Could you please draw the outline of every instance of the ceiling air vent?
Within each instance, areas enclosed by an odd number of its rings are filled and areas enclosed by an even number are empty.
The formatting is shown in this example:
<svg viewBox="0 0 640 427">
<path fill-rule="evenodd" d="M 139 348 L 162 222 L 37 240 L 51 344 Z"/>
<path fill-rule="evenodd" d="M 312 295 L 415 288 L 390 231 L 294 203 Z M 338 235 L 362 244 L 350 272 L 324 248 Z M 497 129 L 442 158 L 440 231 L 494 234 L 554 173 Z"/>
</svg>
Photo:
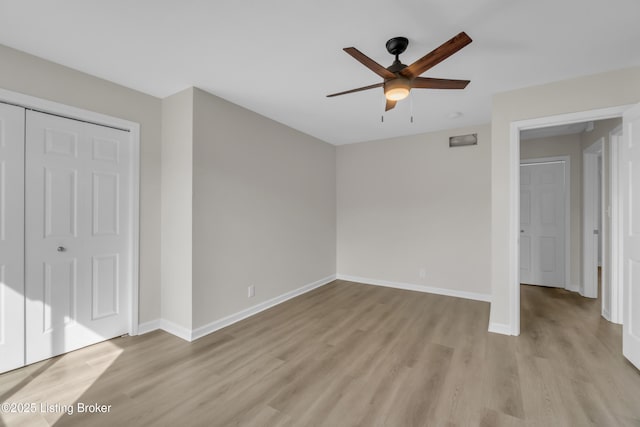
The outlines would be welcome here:
<svg viewBox="0 0 640 427">
<path fill-rule="evenodd" d="M 470 134 L 450 137 L 449 140 L 449 147 L 459 147 L 464 146 L 477 145 L 477 133 L 472 133 L 474 134 Z"/>
</svg>

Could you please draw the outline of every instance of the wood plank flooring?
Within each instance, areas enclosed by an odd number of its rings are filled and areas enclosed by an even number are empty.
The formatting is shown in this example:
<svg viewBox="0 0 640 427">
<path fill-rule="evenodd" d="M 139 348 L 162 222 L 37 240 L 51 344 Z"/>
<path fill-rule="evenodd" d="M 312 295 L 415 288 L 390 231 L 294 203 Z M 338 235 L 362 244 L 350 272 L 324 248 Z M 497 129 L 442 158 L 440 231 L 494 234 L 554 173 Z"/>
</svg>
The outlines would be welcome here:
<svg viewBox="0 0 640 427">
<path fill-rule="evenodd" d="M 339 281 L 325 286 L 189 344 L 161 330 L 138 337 L 121 337 L 0 376 L 0 401 L 72 405 L 73 415 L 59 413 L 62 405 L 47 413 L 23 414 L 0 413 L 0 424 L 12 426 L 319 426 L 640 426 L 640 373 L 621 356 L 621 328 L 599 317 L 599 303 L 562 290 L 522 285 L 522 333 L 519 338 L 487 333 L 489 307 L 488 303 Z M 111 405 L 110 412 L 102 414 L 77 413 L 76 403 Z"/>
</svg>

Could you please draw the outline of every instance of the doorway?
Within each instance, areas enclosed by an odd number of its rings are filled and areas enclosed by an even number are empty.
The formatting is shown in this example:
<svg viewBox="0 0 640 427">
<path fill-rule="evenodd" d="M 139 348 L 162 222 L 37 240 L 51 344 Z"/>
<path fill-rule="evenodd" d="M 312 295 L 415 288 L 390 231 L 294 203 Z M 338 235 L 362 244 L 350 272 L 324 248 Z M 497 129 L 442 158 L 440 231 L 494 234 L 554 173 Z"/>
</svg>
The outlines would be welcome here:
<svg viewBox="0 0 640 427">
<path fill-rule="evenodd" d="M 510 291 L 509 296 L 509 302 L 511 322 L 509 326 L 511 335 L 520 335 L 520 280 L 519 276 L 520 266 L 519 252 L 520 226 L 520 153 L 521 131 L 530 130 L 535 130 L 557 126 L 621 117 L 630 106 L 620 106 L 596 110 L 564 114 L 556 116 L 525 120 L 512 123 L 510 133 L 510 180 L 511 184 L 510 197 L 510 213 L 509 242 L 510 249 L 509 274 Z M 572 276 L 579 277 L 580 273 L 578 269 L 578 273 Z"/>
</svg>

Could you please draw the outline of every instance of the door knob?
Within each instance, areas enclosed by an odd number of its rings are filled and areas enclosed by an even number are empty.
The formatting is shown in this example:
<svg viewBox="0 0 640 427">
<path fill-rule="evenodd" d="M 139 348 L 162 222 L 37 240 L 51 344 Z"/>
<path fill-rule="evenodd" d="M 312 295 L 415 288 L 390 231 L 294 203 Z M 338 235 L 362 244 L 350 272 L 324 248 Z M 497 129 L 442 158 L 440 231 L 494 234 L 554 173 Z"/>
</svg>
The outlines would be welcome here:
<svg viewBox="0 0 640 427">
<path fill-rule="evenodd" d="M 520 230 L 521 233 L 524 233 L 524 230 Z"/>
<path fill-rule="evenodd" d="M 66 251 L 66 248 L 63 246 L 58 246 L 57 249 L 58 252 L 62 252 Z"/>
</svg>

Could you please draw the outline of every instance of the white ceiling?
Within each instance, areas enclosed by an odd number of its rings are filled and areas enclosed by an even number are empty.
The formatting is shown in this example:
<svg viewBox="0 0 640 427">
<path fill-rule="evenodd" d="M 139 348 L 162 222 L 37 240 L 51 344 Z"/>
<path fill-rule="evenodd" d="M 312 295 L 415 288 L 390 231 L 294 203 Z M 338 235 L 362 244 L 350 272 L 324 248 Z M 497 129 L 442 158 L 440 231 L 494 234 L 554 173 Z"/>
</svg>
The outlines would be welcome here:
<svg viewBox="0 0 640 427">
<path fill-rule="evenodd" d="M 490 122 L 492 93 L 620 68 L 640 65 L 640 0 L 377 0 L 325 1 L 275 0 L 267 1 L 191 0 L 0 0 L 0 43 L 161 98 L 193 85 L 332 144 L 340 144 L 398 136 Z M 385 50 L 385 41 L 394 36 L 406 36 L 411 42 L 401 58 L 408 65 L 461 31 L 466 31 L 474 42 L 429 71 L 424 76 L 472 80 L 464 91 L 413 90 L 411 96 L 381 118 L 385 108 L 382 88 L 328 99 L 324 95 L 380 82 L 380 78 L 341 50 L 352 45 L 386 67 L 394 60 Z M 461 118 L 448 118 L 454 112 L 462 113 Z"/>
</svg>

